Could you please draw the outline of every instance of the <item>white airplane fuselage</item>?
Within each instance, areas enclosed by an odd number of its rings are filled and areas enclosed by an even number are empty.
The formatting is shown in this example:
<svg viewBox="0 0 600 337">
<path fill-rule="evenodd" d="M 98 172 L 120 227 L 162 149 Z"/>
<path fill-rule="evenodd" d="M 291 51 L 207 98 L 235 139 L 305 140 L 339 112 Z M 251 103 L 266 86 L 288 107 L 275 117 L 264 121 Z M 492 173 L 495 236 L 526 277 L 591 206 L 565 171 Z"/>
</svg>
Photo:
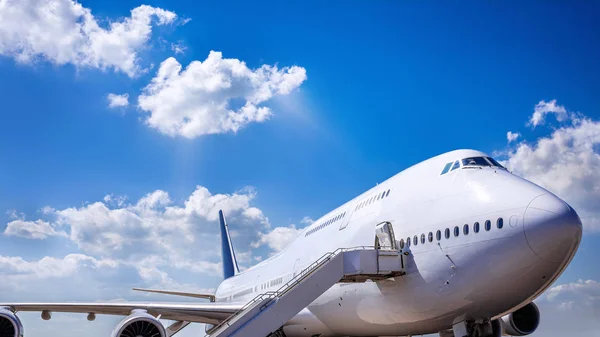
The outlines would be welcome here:
<svg viewBox="0 0 600 337">
<path fill-rule="evenodd" d="M 287 336 L 383 336 L 412 335 L 434 333 L 451 328 L 454 322 L 461 319 L 488 319 L 502 316 L 535 299 L 561 274 L 575 254 L 581 238 L 581 223 L 575 211 L 563 201 L 548 191 L 497 166 L 463 165 L 444 174 L 440 174 L 447 163 L 471 157 L 488 157 L 483 153 L 472 150 L 457 150 L 429 159 L 403 171 L 327 214 L 302 231 L 282 252 L 222 282 L 216 292 L 217 302 L 247 302 L 260 293 L 276 290 L 297 273 L 325 254 L 340 248 L 375 245 L 375 226 L 384 221 L 392 222 L 396 240 L 402 245 L 410 243 L 406 275 L 376 282 L 354 283 L 338 283 L 318 298 L 285 325 L 284 330 Z M 479 223 L 479 231 L 475 233 L 475 223 Z"/>
</svg>

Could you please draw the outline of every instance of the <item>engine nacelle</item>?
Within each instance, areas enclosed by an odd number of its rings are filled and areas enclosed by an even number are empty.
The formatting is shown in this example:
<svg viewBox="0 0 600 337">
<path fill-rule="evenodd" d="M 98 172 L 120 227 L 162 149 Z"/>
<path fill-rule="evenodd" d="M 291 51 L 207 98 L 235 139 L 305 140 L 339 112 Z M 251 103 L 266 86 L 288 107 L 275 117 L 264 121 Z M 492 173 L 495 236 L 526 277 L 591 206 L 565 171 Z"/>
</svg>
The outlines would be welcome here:
<svg viewBox="0 0 600 337">
<path fill-rule="evenodd" d="M 22 324 L 20 320 L 12 311 L 7 308 L 0 308 L 0 337 L 23 337 L 23 328 Z"/>
<path fill-rule="evenodd" d="M 133 310 L 132 314 L 123 319 L 116 327 L 111 336 L 114 337 L 128 337 L 132 336 L 139 337 L 167 337 L 166 329 L 162 323 L 156 318 L 148 313 L 144 310 Z M 1 334 L 0 337 L 4 337 Z"/>
<path fill-rule="evenodd" d="M 538 327 L 540 320 L 540 314 L 536 305 L 532 302 L 512 313 L 505 316 L 500 319 L 502 323 L 504 334 L 514 336 L 525 336 L 534 332 Z"/>
</svg>

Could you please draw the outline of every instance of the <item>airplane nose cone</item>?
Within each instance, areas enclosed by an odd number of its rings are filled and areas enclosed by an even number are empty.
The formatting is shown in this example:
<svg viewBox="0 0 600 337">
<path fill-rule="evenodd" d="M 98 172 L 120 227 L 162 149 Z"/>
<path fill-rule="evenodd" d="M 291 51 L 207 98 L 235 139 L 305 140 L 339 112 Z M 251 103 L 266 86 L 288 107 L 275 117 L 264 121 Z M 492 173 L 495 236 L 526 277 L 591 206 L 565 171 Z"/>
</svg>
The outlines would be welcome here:
<svg viewBox="0 0 600 337">
<path fill-rule="evenodd" d="M 582 231 L 582 225 L 580 219 L 574 210 L 563 201 L 555 196 L 550 194 L 543 194 L 533 199 L 525 211 L 524 220 L 524 230 L 526 239 L 530 247 L 536 255 L 547 262 L 560 263 L 571 255 L 572 251 L 577 247 L 581 239 Z"/>
</svg>

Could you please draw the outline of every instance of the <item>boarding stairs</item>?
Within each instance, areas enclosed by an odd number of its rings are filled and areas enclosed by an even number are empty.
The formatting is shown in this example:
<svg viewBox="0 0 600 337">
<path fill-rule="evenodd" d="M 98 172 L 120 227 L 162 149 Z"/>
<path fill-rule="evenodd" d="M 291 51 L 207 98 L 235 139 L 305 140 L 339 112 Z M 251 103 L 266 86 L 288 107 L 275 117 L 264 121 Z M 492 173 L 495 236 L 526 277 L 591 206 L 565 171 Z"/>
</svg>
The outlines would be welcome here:
<svg viewBox="0 0 600 337">
<path fill-rule="evenodd" d="M 334 285 L 339 282 L 364 282 L 368 280 L 376 281 L 405 274 L 405 255 L 401 250 L 371 247 L 356 247 L 354 248 L 340 249 L 324 255 L 299 273 L 289 281 L 281 286 L 277 291 L 260 294 L 227 319 L 209 331 L 207 337 L 256 337 L 267 336 L 277 330 L 285 323 Z"/>
</svg>

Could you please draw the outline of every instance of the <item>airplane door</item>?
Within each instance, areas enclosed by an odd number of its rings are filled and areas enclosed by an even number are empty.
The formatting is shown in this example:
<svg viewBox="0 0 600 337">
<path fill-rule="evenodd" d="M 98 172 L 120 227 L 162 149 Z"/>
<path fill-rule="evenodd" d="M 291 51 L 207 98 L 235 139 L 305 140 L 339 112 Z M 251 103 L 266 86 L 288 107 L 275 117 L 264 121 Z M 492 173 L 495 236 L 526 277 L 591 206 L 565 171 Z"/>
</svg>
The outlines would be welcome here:
<svg viewBox="0 0 600 337">
<path fill-rule="evenodd" d="M 349 223 L 353 220 L 355 213 L 355 205 L 351 205 L 341 223 L 340 226 L 339 230 L 342 230 L 347 227 Z"/>
<path fill-rule="evenodd" d="M 301 272 L 300 267 L 300 258 L 297 258 L 294 264 L 293 271 L 293 277 L 295 277 Z"/>
<path fill-rule="evenodd" d="M 396 250 L 398 249 L 393 229 L 393 225 L 390 222 L 386 221 L 380 223 L 376 225 L 375 236 L 375 246 L 377 249 Z"/>
</svg>

